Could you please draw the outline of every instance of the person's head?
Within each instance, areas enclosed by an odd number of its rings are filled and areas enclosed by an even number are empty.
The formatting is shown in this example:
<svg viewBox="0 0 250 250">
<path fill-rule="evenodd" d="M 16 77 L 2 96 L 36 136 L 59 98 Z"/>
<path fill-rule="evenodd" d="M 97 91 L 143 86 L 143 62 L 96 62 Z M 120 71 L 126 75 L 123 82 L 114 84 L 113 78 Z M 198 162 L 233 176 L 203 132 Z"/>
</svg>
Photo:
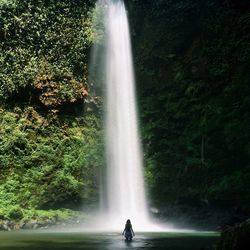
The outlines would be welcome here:
<svg viewBox="0 0 250 250">
<path fill-rule="evenodd" d="M 131 221 L 128 219 L 126 223 L 127 224 L 131 224 Z"/>
</svg>

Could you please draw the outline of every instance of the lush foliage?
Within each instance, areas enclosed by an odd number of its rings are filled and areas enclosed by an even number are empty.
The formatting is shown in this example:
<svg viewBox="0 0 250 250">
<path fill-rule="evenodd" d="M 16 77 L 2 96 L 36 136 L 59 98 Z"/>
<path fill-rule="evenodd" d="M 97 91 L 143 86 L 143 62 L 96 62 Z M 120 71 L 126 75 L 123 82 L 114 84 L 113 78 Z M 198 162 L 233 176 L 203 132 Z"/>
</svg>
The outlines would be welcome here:
<svg viewBox="0 0 250 250">
<path fill-rule="evenodd" d="M 41 0 L 37 1 L 1 0 L 0 5 L 0 99 L 4 100 L 12 98 L 16 100 L 18 98 L 27 103 L 36 103 L 52 108 L 58 108 L 61 104 L 69 102 L 73 103 L 84 98 L 88 94 L 87 81 L 87 68 L 88 50 L 93 38 L 93 33 L 91 27 L 91 13 L 90 11 L 91 1 L 85 1 L 73 0 L 75 1 Z"/>
<path fill-rule="evenodd" d="M 32 107 L 28 107 L 23 111 L 16 107 L 15 113 L 1 110 L 0 114 L 1 118 L 0 127 L 0 160 L 1 164 L 0 183 L 0 189 L 1 199 L 0 208 L 2 208 L 14 205 L 19 205 L 24 208 L 58 207 L 67 200 L 70 204 L 79 204 L 80 201 L 91 203 L 95 202 L 97 198 L 97 177 L 98 169 L 102 162 L 101 158 L 102 154 L 100 127 L 97 120 L 94 116 L 87 116 L 84 118 L 56 119 L 44 118 L 37 113 Z"/>
<path fill-rule="evenodd" d="M 33 209 L 46 208 L 59 208 L 63 207 L 80 208 L 81 204 L 90 205 L 96 203 L 98 196 L 97 182 L 99 170 L 102 165 L 102 140 L 99 118 L 90 113 L 92 99 L 87 79 L 88 71 L 87 67 L 89 50 L 94 37 L 91 25 L 93 1 L 65 0 L 40 0 L 36 1 L 0 0 L 0 7 L 0 150 L 0 214 L 8 218 L 19 219 L 38 213 Z M 38 216 L 42 216 L 40 211 Z M 86 111 L 83 119 L 84 110 Z"/>
<path fill-rule="evenodd" d="M 135 0 L 130 3 L 134 40 L 134 50 L 136 54 L 136 65 L 141 106 L 143 138 L 147 155 L 147 176 L 153 192 L 153 199 L 163 203 L 167 200 L 173 200 L 183 197 L 206 199 L 232 200 L 238 204 L 250 205 L 250 195 L 245 190 L 249 188 L 250 167 L 249 163 L 250 149 L 250 132 L 249 128 L 250 120 L 249 112 L 250 108 L 249 65 L 250 60 L 249 31 L 250 24 L 249 5 L 244 1 L 227 1 L 223 3 L 211 0 L 201 1 L 173 1 L 169 0 L 157 1 L 145 1 Z"/>
</svg>

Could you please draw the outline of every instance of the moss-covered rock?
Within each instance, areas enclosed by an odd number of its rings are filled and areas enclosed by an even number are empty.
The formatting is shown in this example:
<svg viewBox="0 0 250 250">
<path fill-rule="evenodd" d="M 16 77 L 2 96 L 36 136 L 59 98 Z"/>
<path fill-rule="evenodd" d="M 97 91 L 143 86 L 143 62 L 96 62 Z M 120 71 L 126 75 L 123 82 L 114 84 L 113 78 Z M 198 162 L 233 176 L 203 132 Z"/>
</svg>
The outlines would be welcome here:
<svg viewBox="0 0 250 250">
<path fill-rule="evenodd" d="M 11 208 L 8 212 L 6 208 L 7 215 L 4 215 L 0 221 L 0 231 L 8 231 L 24 229 L 45 229 L 53 227 L 60 228 L 71 227 L 75 227 L 87 219 L 89 217 L 85 213 L 74 211 L 69 209 L 47 210 L 39 210 L 25 209 L 21 210 L 20 208 Z"/>
</svg>

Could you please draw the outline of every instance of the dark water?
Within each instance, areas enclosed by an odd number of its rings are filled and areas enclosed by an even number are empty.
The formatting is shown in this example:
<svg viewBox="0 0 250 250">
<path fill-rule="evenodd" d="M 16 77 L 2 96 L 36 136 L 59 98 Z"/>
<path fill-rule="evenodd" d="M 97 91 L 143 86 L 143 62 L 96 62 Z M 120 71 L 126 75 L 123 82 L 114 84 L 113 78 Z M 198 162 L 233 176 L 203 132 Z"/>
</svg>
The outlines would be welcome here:
<svg viewBox="0 0 250 250">
<path fill-rule="evenodd" d="M 126 249 L 128 250 L 143 249 L 185 250 L 184 249 L 190 250 L 213 249 L 216 243 L 219 235 L 215 233 L 138 233 L 132 242 L 126 242 L 121 234 L 103 233 L 96 234 L 84 233 L 66 233 L 33 231 L 31 232 L 0 232 L 0 250 L 25 250 L 29 249 L 40 250 L 44 249 L 49 250 L 76 250 L 80 249 L 89 250 L 115 250 Z"/>
</svg>

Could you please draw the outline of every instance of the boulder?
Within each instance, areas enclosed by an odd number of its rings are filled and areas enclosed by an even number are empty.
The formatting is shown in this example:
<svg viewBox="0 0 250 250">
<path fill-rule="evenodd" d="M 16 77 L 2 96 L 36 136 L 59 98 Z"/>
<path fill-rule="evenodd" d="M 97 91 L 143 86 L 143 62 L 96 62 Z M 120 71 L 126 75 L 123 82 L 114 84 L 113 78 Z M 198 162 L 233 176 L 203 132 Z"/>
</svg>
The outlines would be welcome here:
<svg viewBox="0 0 250 250">
<path fill-rule="evenodd" d="M 34 229 L 38 228 L 38 224 L 37 220 L 33 219 L 30 220 L 26 222 L 26 223 L 22 225 L 22 229 Z"/>
<path fill-rule="evenodd" d="M 249 219 L 244 222 L 230 227 L 230 226 L 226 228 L 222 231 L 220 240 L 218 245 L 217 250 L 246 250 L 250 249 L 250 219 Z"/>
<path fill-rule="evenodd" d="M 1 220 L 0 223 L 0 231 L 11 231 L 13 227 L 13 223 L 12 223 L 8 220 Z"/>
</svg>

